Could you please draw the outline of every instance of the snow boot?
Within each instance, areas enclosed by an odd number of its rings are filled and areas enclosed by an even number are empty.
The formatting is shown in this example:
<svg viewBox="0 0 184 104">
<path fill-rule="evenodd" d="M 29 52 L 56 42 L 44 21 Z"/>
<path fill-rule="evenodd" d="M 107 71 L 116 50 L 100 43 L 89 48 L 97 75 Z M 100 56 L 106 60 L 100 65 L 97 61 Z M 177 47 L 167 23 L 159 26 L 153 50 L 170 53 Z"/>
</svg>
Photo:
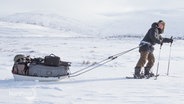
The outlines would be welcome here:
<svg viewBox="0 0 184 104">
<path fill-rule="evenodd" d="M 134 78 L 137 79 L 142 79 L 144 77 L 139 73 L 141 72 L 141 68 L 137 67 L 136 66 L 134 73 Z"/>
<path fill-rule="evenodd" d="M 154 75 L 154 73 L 149 71 L 151 70 L 150 69 L 152 68 L 146 67 L 144 69 L 144 76 L 148 78 L 155 76 Z"/>
</svg>

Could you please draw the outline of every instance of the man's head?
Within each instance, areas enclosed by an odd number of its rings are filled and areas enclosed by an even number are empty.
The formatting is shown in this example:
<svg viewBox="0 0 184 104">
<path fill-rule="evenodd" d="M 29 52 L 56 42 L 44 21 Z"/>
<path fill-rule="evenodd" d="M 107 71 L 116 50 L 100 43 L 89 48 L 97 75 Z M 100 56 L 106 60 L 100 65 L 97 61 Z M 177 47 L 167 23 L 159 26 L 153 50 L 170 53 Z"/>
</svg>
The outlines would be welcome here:
<svg viewBox="0 0 184 104">
<path fill-rule="evenodd" d="M 161 33 L 163 33 L 165 28 L 165 22 L 163 20 L 159 20 L 158 23 L 158 27 L 161 31 Z"/>
</svg>

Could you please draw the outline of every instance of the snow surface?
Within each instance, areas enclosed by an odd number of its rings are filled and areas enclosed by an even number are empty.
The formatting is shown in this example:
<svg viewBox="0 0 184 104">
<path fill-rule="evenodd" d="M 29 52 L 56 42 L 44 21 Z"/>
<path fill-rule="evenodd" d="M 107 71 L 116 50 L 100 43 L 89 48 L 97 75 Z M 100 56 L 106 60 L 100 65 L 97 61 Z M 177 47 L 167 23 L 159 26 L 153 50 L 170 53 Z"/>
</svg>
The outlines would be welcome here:
<svg viewBox="0 0 184 104">
<path fill-rule="evenodd" d="M 139 57 L 138 49 L 134 50 L 103 66 L 77 77 L 65 79 L 58 82 L 40 82 L 36 81 L 34 82 L 24 81 L 20 82 L 14 81 L 11 73 L 11 69 L 13 64 L 13 59 L 16 54 L 22 54 L 29 55 L 33 57 L 42 57 L 51 53 L 53 53 L 61 57 L 61 60 L 69 61 L 73 63 L 69 71 L 74 72 L 95 62 L 98 62 L 114 54 L 136 47 L 142 39 L 138 37 L 110 36 L 105 37 L 101 35 L 101 37 L 85 35 L 75 31 L 62 31 L 55 29 L 32 24 L 18 23 L 0 22 L 0 58 L 1 56 L 0 65 L 0 103 L 3 104 L 109 104 L 113 103 L 118 104 L 184 104 L 184 69 L 183 71 L 184 56 L 183 52 L 184 48 L 184 40 L 175 40 L 172 47 L 171 56 L 170 74 L 166 77 L 170 45 L 165 43 L 162 48 L 161 53 L 159 72 L 160 75 L 157 80 L 151 79 L 143 79 L 141 80 L 137 79 L 129 80 L 124 77 L 133 75 L 134 67 Z M 158 60 L 159 45 L 155 45 L 155 55 L 156 59 L 155 66 L 152 68 L 155 73 Z M 85 64 L 84 62 L 89 62 L 89 64 Z"/>
</svg>

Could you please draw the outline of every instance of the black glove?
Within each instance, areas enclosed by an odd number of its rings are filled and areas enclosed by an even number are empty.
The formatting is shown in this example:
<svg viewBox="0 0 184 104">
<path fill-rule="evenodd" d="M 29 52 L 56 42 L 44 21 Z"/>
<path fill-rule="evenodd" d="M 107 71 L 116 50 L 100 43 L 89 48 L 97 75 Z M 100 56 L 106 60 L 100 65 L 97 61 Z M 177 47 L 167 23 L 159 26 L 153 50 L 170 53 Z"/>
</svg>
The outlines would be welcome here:
<svg viewBox="0 0 184 104">
<path fill-rule="evenodd" d="M 163 41 L 163 43 L 173 43 L 173 39 L 171 38 L 164 38 Z"/>
<path fill-rule="evenodd" d="M 170 39 L 170 43 L 173 43 L 173 39 L 171 37 Z"/>
</svg>

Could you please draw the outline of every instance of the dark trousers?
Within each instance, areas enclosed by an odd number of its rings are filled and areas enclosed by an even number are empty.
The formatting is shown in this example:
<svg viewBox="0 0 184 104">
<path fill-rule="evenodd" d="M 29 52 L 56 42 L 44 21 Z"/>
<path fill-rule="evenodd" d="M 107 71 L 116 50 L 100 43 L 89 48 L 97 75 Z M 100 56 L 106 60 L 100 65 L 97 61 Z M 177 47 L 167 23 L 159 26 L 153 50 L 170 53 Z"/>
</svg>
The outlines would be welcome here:
<svg viewBox="0 0 184 104">
<path fill-rule="evenodd" d="M 142 67 L 144 67 L 145 64 L 147 65 L 145 67 L 151 69 L 154 64 L 155 60 L 154 54 L 152 52 L 142 51 L 140 52 L 140 59 L 138 61 L 135 68 L 138 68 L 141 69 Z M 146 64 L 146 62 L 148 63 Z M 148 61 L 148 62 L 147 61 Z"/>
</svg>

